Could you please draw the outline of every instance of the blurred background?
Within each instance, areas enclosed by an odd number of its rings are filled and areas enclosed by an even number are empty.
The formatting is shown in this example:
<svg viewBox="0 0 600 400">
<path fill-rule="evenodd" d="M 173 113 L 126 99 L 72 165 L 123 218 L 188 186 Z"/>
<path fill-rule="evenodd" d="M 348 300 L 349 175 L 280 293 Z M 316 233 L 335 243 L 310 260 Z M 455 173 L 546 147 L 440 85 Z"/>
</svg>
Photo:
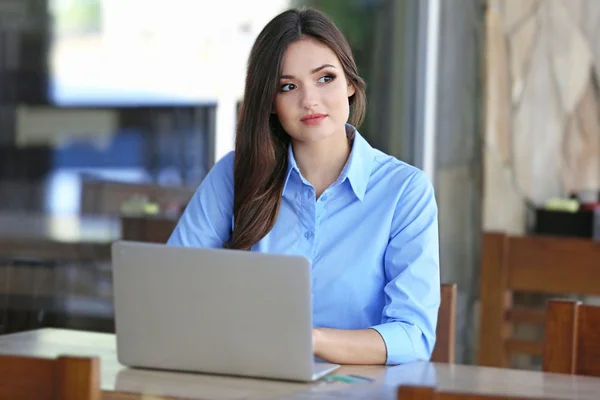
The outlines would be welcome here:
<svg viewBox="0 0 600 400">
<path fill-rule="evenodd" d="M 599 74 L 600 70 L 600 2 L 591 0 L 133 0 L 0 0 L 0 334 L 44 327 L 57 327 L 106 332 L 114 331 L 109 243 L 120 238 L 164 243 L 190 197 L 215 162 L 233 148 L 237 107 L 242 99 L 247 57 L 256 35 L 271 18 L 289 7 L 312 6 L 327 12 L 349 39 L 361 74 L 367 83 L 368 116 L 360 131 L 372 145 L 426 171 L 434 182 L 439 209 L 442 281 L 458 284 L 456 357 L 458 362 L 476 362 L 480 315 L 482 232 L 501 232 L 513 235 L 551 235 L 592 241 L 600 236 L 597 201 L 600 182 Z M 535 350 L 529 357 L 513 359 L 515 367 L 539 368 Z M 540 337 L 539 328 L 516 331 L 531 340 Z M 542 297 L 524 296 L 516 300 L 539 305 Z"/>
</svg>

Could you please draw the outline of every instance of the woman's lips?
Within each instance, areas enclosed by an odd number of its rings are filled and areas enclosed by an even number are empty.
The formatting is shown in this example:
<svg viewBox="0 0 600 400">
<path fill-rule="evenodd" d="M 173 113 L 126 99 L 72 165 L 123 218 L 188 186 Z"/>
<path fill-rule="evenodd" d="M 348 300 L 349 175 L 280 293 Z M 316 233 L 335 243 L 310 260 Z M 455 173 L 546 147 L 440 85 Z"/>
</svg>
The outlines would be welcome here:
<svg viewBox="0 0 600 400">
<path fill-rule="evenodd" d="M 305 116 L 301 118 L 301 122 L 307 125 L 317 125 L 321 123 L 327 116 L 326 114 L 311 114 Z"/>
</svg>

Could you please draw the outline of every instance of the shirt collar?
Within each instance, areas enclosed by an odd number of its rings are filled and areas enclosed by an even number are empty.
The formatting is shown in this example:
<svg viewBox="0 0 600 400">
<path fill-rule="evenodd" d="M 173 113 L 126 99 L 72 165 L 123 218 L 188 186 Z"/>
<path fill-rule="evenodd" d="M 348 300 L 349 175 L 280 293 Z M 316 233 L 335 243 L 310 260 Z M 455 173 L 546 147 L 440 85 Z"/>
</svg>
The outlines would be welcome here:
<svg viewBox="0 0 600 400">
<path fill-rule="evenodd" d="M 357 198 L 362 201 L 366 192 L 368 183 L 372 170 L 374 155 L 371 147 L 354 126 L 346 123 L 346 133 L 349 138 L 353 138 L 351 153 L 337 181 L 342 182 L 347 178 Z M 300 177 L 300 172 L 294 157 L 291 144 L 288 147 L 288 168 L 284 184 L 283 192 L 285 192 L 291 173 L 294 169 Z"/>
</svg>

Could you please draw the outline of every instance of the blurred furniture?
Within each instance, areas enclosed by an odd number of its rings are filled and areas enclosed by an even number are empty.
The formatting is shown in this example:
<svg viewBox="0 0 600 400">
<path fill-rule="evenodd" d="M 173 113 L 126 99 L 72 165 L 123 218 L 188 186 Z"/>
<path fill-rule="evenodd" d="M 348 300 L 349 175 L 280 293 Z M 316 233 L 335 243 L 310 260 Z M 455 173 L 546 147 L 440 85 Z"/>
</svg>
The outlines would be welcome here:
<svg viewBox="0 0 600 400">
<path fill-rule="evenodd" d="M 535 210 L 535 217 L 534 232 L 539 235 L 548 235 L 566 237 L 577 237 L 581 238 L 592 239 L 599 234 L 598 229 L 600 222 L 598 220 L 600 213 L 593 210 L 582 208 L 576 212 L 549 210 L 539 208 Z"/>
<path fill-rule="evenodd" d="M 111 243 L 120 237 L 120 222 L 119 217 L 71 215 L 52 215 L 36 213 L 0 213 L 0 334 L 51 326 L 108 331 L 114 331 L 112 304 L 110 257 Z"/>
<path fill-rule="evenodd" d="M 177 224 L 179 216 L 173 216 L 157 215 L 159 216 L 143 215 L 138 216 L 132 215 L 121 215 L 121 239 L 126 240 L 159 243 L 166 243 Z"/>
<path fill-rule="evenodd" d="M 11 400 L 15 399 L 26 400 L 100 400 L 100 362 L 98 358 L 71 357 L 62 356 L 55 359 L 25 356 L 0 355 L 0 399 Z"/>
<path fill-rule="evenodd" d="M 401 385 L 398 389 L 398 400 L 537 400 L 548 400 L 551 398 L 542 399 L 529 396 L 507 396 L 501 395 L 475 394 L 467 392 L 462 392 L 450 390 L 440 391 L 433 387 L 422 386 Z"/>
<path fill-rule="evenodd" d="M 553 300 L 548 302 L 546 319 L 543 361 L 543 370 L 549 372 L 595 376 L 600 377 L 600 306 L 584 305 L 579 302 Z"/>
<path fill-rule="evenodd" d="M 40 213 L 18 213 L 0 212 L 0 258 L 37 259 L 69 261 L 96 260 L 110 260 L 110 246 L 113 241 L 118 239 L 120 235 L 120 221 L 118 217 L 90 215 L 56 215 Z"/>
<path fill-rule="evenodd" d="M 109 263 L 87 261 L 78 263 L 40 262 L 33 260 L 0 261 L 0 334 L 12 333 L 45 327 L 58 327 L 106 332 L 114 332 L 114 315 L 113 306 L 111 268 Z"/>
<path fill-rule="evenodd" d="M 600 244 L 587 239 L 538 236 L 510 236 L 499 233 L 484 233 L 483 242 L 481 272 L 481 301 L 478 358 L 478 364 L 484 366 L 508 367 L 510 353 L 518 353 L 541 356 L 543 352 L 543 341 L 528 341 L 512 338 L 512 326 L 516 323 L 529 323 L 543 325 L 545 321 L 545 308 L 533 309 L 521 307 L 513 307 L 513 295 L 514 291 L 558 295 L 600 295 Z"/>
<path fill-rule="evenodd" d="M 28 146 L 20 147 L 14 144 L 4 145 L 0 142 L 0 194 L 0 209 L 6 211 L 19 212 L 31 212 L 40 210 L 44 207 L 45 184 L 46 177 L 51 168 L 51 149 L 47 146 Z M 0 121 L 3 115 L 0 111 Z"/>
<path fill-rule="evenodd" d="M 441 299 L 436 330 L 436 343 L 431 358 L 432 362 L 454 363 L 455 357 L 455 332 L 456 306 L 457 288 L 456 284 L 441 284 Z"/>
<path fill-rule="evenodd" d="M 176 207 L 181 208 L 185 207 L 193 195 L 194 190 L 183 187 L 168 187 L 152 184 L 127 183 L 95 179 L 89 178 L 85 178 L 82 184 L 81 213 L 86 214 L 100 214 L 119 215 L 121 211 L 121 206 L 126 202 L 136 198 L 161 205 L 172 204 Z"/>
<path fill-rule="evenodd" d="M 43 209 L 43 201 L 45 193 L 45 185 L 43 180 L 12 180 L 0 180 L 0 193 L 3 193 L 0 197 L 0 209 L 4 212 L 10 211 L 13 212 L 34 212 Z"/>
<path fill-rule="evenodd" d="M 8 318 L 9 292 L 10 285 L 9 280 L 9 270 L 5 266 L 0 263 L 0 336 L 7 331 Z"/>
<path fill-rule="evenodd" d="M 54 329 L 43 329 L 4 336 L 0 336 L 0 354 L 54 357 L 61 354 L 69 354 L 73 356 L 95 354 L 100 359 L 102 399 L 123 399 L 206 398 L 266 399 L 270 398 L 311 399 L 328 398 L 394 399 L 399 385 L 435 386 L 442 390 L 451 390 L 481 394 L 488 394 L 537 397 L 550 397 L 556 399 L 597 400 L 600 392 L 600 378 L 584 377 L 573 375 L 551 374 L 535 371 L 489 368 L 480 366 L 424 362 L 409 363 L 396 366 L 365 366 L 355 365 L 343 366 L 334 372 L 335 375 L 358 375 L 374 381 L 360 384 L 347 384 L 339 381 L 327 385 L 323 382 L 305 383 L 245 378 L 207 374 L 127 368 L 117 361 L 115 335 L 111 334 Z"/>
</svg>

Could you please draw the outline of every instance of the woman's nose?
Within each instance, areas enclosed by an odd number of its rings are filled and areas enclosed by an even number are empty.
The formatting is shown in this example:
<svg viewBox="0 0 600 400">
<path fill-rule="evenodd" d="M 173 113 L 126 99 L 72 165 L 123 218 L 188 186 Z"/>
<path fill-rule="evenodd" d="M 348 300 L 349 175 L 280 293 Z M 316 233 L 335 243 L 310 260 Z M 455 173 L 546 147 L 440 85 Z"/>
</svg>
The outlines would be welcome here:
<svg viewBox="0 0 600 400">
<path fill-rule="evenodd" d="M 315 108 L 318 104 L 316 90 L 308 88 L 302 90 L 302 107 L 306 109 L 311 109 Z"/>
</svg>

